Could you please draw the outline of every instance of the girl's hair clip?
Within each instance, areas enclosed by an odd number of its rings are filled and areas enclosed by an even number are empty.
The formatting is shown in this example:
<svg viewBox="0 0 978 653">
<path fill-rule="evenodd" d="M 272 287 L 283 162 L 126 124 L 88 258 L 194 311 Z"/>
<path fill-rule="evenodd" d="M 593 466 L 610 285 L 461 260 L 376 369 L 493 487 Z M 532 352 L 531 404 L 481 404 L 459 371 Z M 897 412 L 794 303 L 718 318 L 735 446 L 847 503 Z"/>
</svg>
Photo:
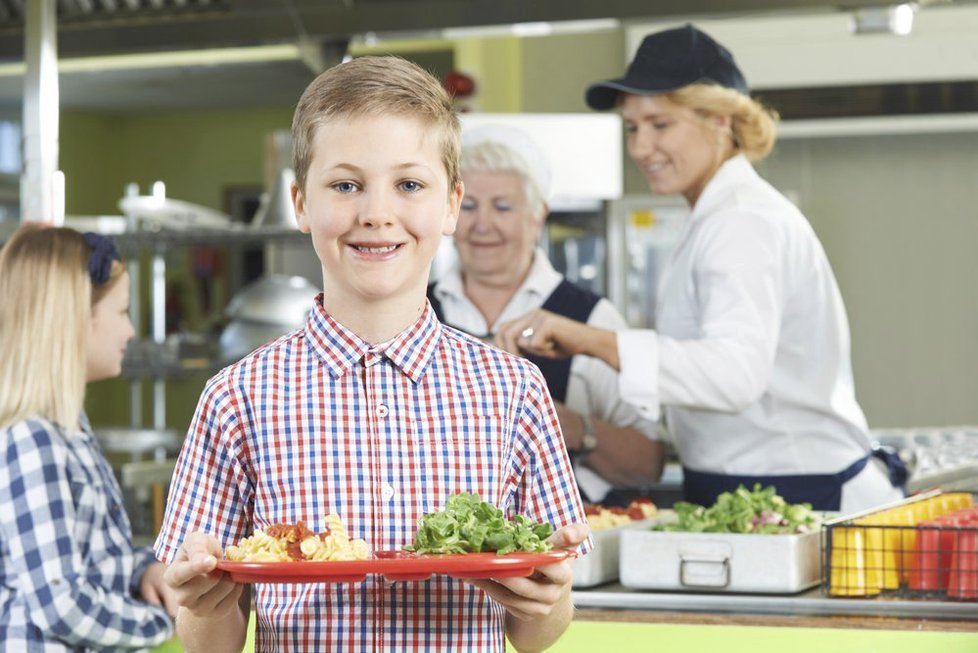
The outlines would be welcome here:
<svg viewBox="0 0 978 653">
<path fill-rule="evenodd" d="M 88 262 L 88 270 L 92 283 L 96 285 L 101 285 L 107 282 L 110 277 L 113 260 L 122 260 L 113 241 L 109 238 L 93 232 L 85 232 L 82 237 L 92 250 Z"/>
</svg>

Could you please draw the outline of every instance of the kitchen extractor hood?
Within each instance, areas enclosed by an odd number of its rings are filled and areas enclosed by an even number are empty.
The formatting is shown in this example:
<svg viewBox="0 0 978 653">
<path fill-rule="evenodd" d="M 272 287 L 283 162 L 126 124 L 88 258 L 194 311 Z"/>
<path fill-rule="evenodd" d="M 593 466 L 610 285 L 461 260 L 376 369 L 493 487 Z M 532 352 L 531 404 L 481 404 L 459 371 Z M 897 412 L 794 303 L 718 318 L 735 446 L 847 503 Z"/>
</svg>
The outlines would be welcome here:
<svg viewBox="0 0 978 653">
<path fill-rule="evenodd" d="M 347 41 L 351 36 L 371 32 L 398 32 L 434 30 L 456 27 L 614 18 L 621 20 L 689 20 L 703 17 L 771 13 L 783 15 L 811 12 L 831 12 L 878 6 L 879 0 L 734 0 L 720 3 L 715 0 L 607 0 L 600 2 L 557 0 L 333 0 L 284 0 L 278 3 L 267 0 L 58 0 L 59 52 L 65 57 L 99 54 L 209 48 L 293 42 L 299 39 L 315 42 Z M 0 59 L 17 59 L 23 52 L 23 0 L 0 0 Z M 956 0 L 959 5 L 970 0 Z"/>
</svg>

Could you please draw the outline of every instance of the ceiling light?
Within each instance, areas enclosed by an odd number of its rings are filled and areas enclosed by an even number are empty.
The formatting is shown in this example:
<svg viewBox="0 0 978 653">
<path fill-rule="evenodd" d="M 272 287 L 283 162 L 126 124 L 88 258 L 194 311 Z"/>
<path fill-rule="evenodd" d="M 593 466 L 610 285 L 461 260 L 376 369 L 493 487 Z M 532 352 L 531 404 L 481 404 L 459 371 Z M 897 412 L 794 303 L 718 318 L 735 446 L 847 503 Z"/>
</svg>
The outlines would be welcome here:
<svg viewBox="0 0 978 653">
<path fill-rule="evenodd" d="M 897 5 L 858 8 L 853 14 L 852 21 L 852 31 L 857 34 L 878 34 L 882 33 L 898 35 L 907 35 L 911 33 L 916 9 L 916 3 L 905 3 Z"/>
<path fill-rule="evenodd" d="M 64 58 L 58 61 L 58 73 L 85 72 L 93 72 L 111 70 L 163 68 L 185 66 L 211 66 L 301 59 L 300 46 L 292 44 L 251 47 L 221 48 L 88 57 Z M 23 62 L 0 64 L 0 76 L 20 76 L 24 74 L 25 66 Z"/>
<path fill-rule="evenodd" d="M 588 19 L 566 21 L 518 23 L 509 25 L 492 25 L 446 28 L 441 31 L 442 37 L 446 39 L 485 38 L 511 36 L 523 37 L 530 36 L 539 36 L 555 34 L 568 34 L 616 29 L 622 25 L 618 19 Z"/>
</svg>

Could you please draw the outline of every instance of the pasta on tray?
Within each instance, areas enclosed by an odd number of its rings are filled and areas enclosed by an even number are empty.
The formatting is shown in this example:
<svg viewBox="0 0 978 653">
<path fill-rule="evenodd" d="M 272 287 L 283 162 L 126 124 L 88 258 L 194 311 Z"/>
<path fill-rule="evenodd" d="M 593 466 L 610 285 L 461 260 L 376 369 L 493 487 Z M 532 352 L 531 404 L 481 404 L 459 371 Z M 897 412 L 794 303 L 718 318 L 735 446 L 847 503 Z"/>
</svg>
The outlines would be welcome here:
<svg viewBox="0 0 978 653">
<path fill-rule="evenodd" d="M 243 539 L 236 545 L 228 546 L 225 552 L 225 558 L 230 561 L 240 562 L 339 561 L 366 560 L 369 554 L 368 546 L 363 539 L 351 539 L 339 516 L 331 513 L 326 518 L 326 531 L 319 533 L 309 530 L 303 521 L 299 521 L 294 524 L 274 524 L 263 530 L 258 530 L 251 536 Z"/>
<path fill-rule="evenodd" d="M 608 507 L 597 504 L 584 505 L 589 527 L 592 531 L 609 529 L 656 517 L 658 513 L 656 505 L 649 498 L 637 497 L 626 507 Z"/>
</svg>

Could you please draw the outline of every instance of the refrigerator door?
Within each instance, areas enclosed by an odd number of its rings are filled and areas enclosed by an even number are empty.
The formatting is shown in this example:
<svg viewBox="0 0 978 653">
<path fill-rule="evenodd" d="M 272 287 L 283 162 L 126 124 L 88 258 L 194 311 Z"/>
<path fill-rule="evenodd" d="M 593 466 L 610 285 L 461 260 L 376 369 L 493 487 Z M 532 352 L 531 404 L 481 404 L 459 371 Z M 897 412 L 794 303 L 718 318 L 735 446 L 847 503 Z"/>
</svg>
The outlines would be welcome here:
<svg viewBox="0 0 978 653">
<path fill-rule="evenodd" d="M 652 328 L 655 324 L 655 310 L 659 283 L 664 269 L 682 233 L 683 226 L 690 213 L 688 205 L 679 198 L 644 195 L 630 195 L 609 203 L 608 238 L 608 296 L 623 314 L 630 326 L 637 328 Z"/>
</svg>

